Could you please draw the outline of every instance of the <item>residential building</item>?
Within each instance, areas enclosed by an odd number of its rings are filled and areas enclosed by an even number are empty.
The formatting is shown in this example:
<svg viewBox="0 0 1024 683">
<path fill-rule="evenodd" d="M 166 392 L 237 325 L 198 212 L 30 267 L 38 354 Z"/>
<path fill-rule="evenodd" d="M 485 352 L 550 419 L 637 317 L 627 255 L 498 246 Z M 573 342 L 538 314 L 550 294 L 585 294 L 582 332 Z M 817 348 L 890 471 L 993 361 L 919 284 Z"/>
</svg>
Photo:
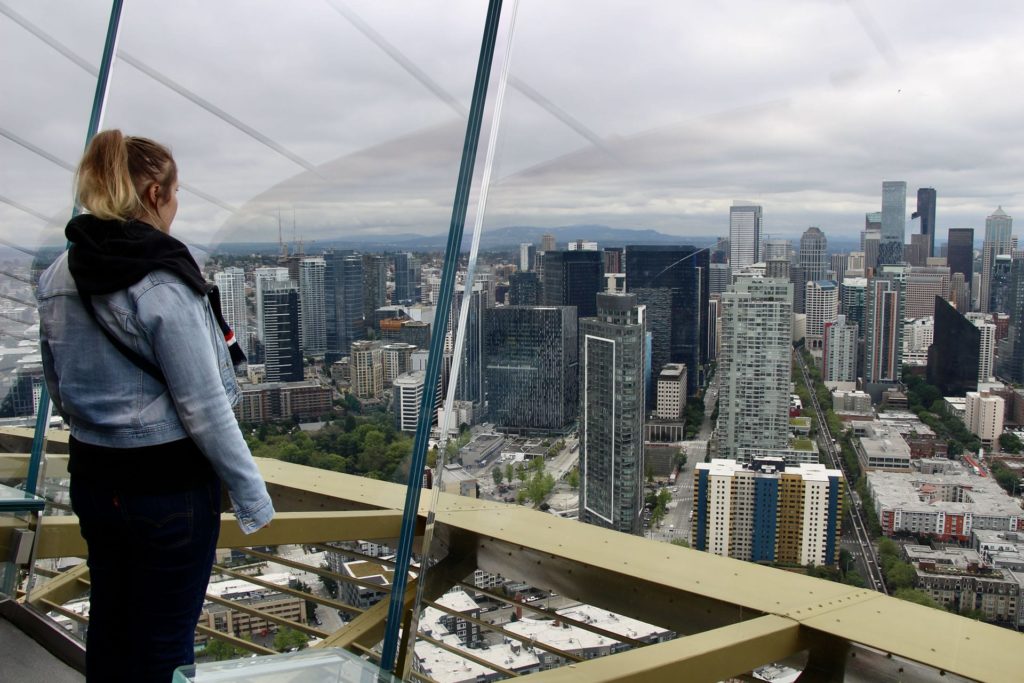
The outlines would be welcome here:
<svg viewBox="0 0 1024 683">
<path fill-rule="evenodd" d="M 383 379 L 386 387 L 391 385 L 397 377 L 412 370 L 411 356 L 417 347 L 408 343 L 398 342 L 391 342 L 381 346 L 383 369 Z"/>
<path fill-rule="evenodd" d="M 840 312 L 845 315 L 848 321 L 859 325 L 862 333 L 864 329 L 865 315 L 865 304 L 868 280 L 863 277 L 845 277 L 840 286 Z"/>
<path fill-rule="evenodd" d="M 240 384 L 241 399 L 234 407 L 235 415 L 239 422 L 257 424 L 273 421 L 297 418 L 301 420 L 310 420 L 329 414 L 332 409 L 332 390 L 313 381 L 297 381 L 295 382 L 274 382 L 254 384 Z"/>
<path fill-rule="evenodd" d="M 741 276 L 722 297 L 722 341 L 718 369 L 720 379 L 718 428 L 719 452 L 723 457 L 736 459 L 740 447 L 784 448 L 788 446 L 792 323 L 792 285 L 782 280 L 767 278 Z"/>
<path fill-rule="evenodd" d="M 890 536 L 902 532 L 933 535 L 939 540 L 968 543 L 976 529 L 1017 532 L 1024 531 L 1024 516 L 1019 505 L 990 477 L 979 477 L 955 462 L 947 461 L 941 471 L 928 474 L 920 472 L 897 473 L 891 472 L 871 472 L 867 474 L 868 487 L 883 534 Z"/>
<path fill-rule="evenodd" d="M 260 282 L 260 312 L 263 323 L 262 338 L 264 349 L 264 362 L 267 382 L 286 382 L 301 381 L 305 378 L 301 342 L 300 313 L 300 295 L 295 282 L 287 278 L 287 269 L 282 268 L 278 271 L 284 271 L 285 279 L 265 279 Z"/>
<path fill-rule="evenodd" d="M 855 383 L 857 379 L 857 359 L 859 330 L 856 322 L 848 322 L 845 315 L 838 315 L 834 322 L 826 323 L 824 333 L 823 366 L 822 379 L 826 386 L 835 386 L 842 383 Z"/>
<path fill-rule="evenodd" d="M 536 254 L 537 254 L 536 246 L 531 243 L 520 243 L 519 267 L 519 271 L 524 273 L 534 271 Z"/>
<path fill-rule="evenodd" d="M 863 251 L 857 252 L 850 252 L 847 257 L 846 270 L 842 273 L 836 273 L 837 280 L 841 282 L 847 277 L 854 277 L 861 278 L 865 277 L 865 255 Z"/>
<path fill-rule="evenodd" d="M 819 349 L 823 347 L 825 326 L 835 321 L 838 314 L 838 299 L 839 291 L 836 283 L 830 280 L 815 280 L 806 282 L 805 291 L 806 321 L 806 338 L 807 346 L 812 349 Z"/>
<path fill-rule="evenodd" d="M 353 343 L 351 347 L 350 363 L 351 383 L 352 393 L 358 398 L 372 400 L 380 399 L 383 394 L 384 386 L 382 345 L 380 341 L 360 340 Z"/>
<path fill-rule="evenodd" d="M 762 220 L 762 207 L 748 202 L 737 201 L 730 207 L 729 256 L 729 265 L 733 273 L 740 272 L 743 268 L 760 260 Z M 627 277 L 630 272 L 627 266 Z"/>
<path fill-rule="evenodd" d="M 664 367 L 658 377 L 655 416 L 660 419 L 667 420 L 681 420 L 686 405 L 687 393 L 687 369 L 685 365 L 670 363 Z"/>
<path fill-rule="evenodd" d="M 803 281 L 793 283 L 803 291 L 808 282 L 822 281 L 826 279 L 829 267 L 827 255 L 827 239 L 823 232 L 817 227 L 811 226 L 802 235 L 800 241 L 799 260 Z M 806 308 L 797 307 L 794 312 L 801 313 L 806 312 Z"/>
<path fill-rule="evenodd" d="M 385 256 L 378 254 L 362 254 L 363 283 L 363 324 L 366 329 L 372 329 L 375 321 L 375 311 L 387 305 L 387 276 L 388 264 Z"/>
<path fill-rule="evenodd" d="M 989 322 L 989 316 L 978 313 L 969 313 L 966 317 L 980 332 L 978 359 L 978 382 L 991 382 L 994 377 L 994 372 L 996 337 L 996 324 Z"/>
<path fill-rule="evenodd" d="M 219 291 L 221 308 L 224 319 L 231 329 L 240 348 L 247 356 L 251 354 L 251 348 L 249 344 L 249 327 L 248 323 L 245 290 L 245 274 L 243 268 L 229 267 L 214 274 L 214 281 Z"/>
<path fill-rule="evenodd" d="M 928 352 L 933 342 L 934 336 L 934 317 L 930 316 L 919 318 L 905 318 L 903 323 L 902 340 L 902 350 L 901 361 L 903 365 L 922 367 L 926 366 L 928 362 Z"/>
<path fill-rule="evenodd" d="M 984 446 L 991 447 L 1003 432 L 1005 405 L 1003 397 L 985 392 L 972 391 L 965 394 L 966 401 L 964 423 L 971 432 L 977 436 Z"/>
<path fill-rule="evenodd" d="M 413 371 L 404 373 L 396 377 L 392 383 L 394 394 L 394 399 L 396 427 L 400 432 L 414 433 L 417 427 L 425 384 L 425 371 Z"/>
<path fill-rule="evenodd" d="M 645 310 L 637 304 L 636 294 L 598 294 L 597 299 L 597 317 L 580 319 L 580 519 L 584 522 L 635 534 L 641 533 L 641 514 L 643 510 L 644 458 L 643 428 L 645 412 L 644 376 L 646 343 Z"/>
<path fill-rule="evenodd" d="M 742 560 L 790 565 L 833 565 L 838 562 L 842 509 L 842 473 L 819 464 L 804 464 L 786 468 L 780 458 L 767 458 L 745 465 L 732 460 L 715 458 L 709 463 L 697 463 L 694 474 L 693 523 L 691 527 L 691 546 L 696 549 Z"/>
<path fill-rule="evenodd" d="M 878 273 L 869 281 L 865 299 L 865 381 L 869 384 L 881 385 L 897 383 L 900 379 L 902 360 L 902 323 L 904 315 L 904 285 L 906 268 L 899 266 L 881 266 Z"/>
<path fill-rule="evenodd" d="M 727 288 L 731 280 L 730 275 L 730 268 L 729 264 L 723 263 L 709 263 L 709 292 L 711 295 L 723 293 Z"/>
<path fill-rule="evenodd" d="M 977 550 L 956 547 L 934 548 L 929 545 L 903 545 L 903 551 L 915 571 L 915 588 L 925 593 L 942 606 L 955 612 L 980 613 L 984 620 L 1019 627 L 1021 620 L 1021 582 L 1011 571 L 994 567 L 987 563 Z"/>
<path fill-rule="evenodd" d="M 324 274 L 324 292 L 326 339 L 326 351 L 334 359 L 347 354 L 352 342 L 363 337 L 365 333 L 363 322 L 364 309 L 363 294 L 364 281 L 362 256 L 352 251 L 330 251 L 324 254 L 325 267 Z"/>
<path fill-rule="evenodd" d="M 509 306 L 486 310 L 483 319 L 483 368 L 490 419 L 499 429 L 520 432 L 561 430 L 576 418 L 578 409 L 578 370 L 577 321 L 575 307 L 523 307 Z"/>
<path fill-rule="evenodd" d="M 300 260 L 299 285 L 301 308 L 302 351 L 307 357 L 325 354 L 327 333 L 326 324 L 325 280 L 326 261 L 319 257 L 310 257 Z"/>
</svg>

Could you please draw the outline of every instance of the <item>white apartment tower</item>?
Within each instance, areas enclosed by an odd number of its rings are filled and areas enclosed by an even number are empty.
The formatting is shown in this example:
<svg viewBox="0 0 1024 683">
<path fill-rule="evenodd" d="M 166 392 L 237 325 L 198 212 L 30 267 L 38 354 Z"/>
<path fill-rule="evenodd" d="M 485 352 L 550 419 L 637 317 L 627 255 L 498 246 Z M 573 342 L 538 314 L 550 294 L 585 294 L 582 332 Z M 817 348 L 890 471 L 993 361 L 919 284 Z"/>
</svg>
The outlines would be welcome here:
<svg viewBox="0 0 1024 683">
<path fill-rule="evenodd" d="M 792 325 L 792 284 L 780 279 L 741 275 L 722 297 L 722 335 L 719 362 L 720 388 L 718 428 L 719 454 L 723 457 L 735 460 L 741 447 L 782 448 L 788 447 Z"/>
<path fill-rule="evenodd" d="M 249 328 L 247 319 L 244 269 L 235 267 L 228 267 L 214 275 L 215 283 L 220 293 L 221 307 L 224 318 L 233 331 L 240 348 L 248 356 L 251 352 L 249 344 Z"/>
<path fill-rule="evenodd" d="M 991 446 L 1003 432 L 1003 422 L 1005 401 L 1002 397 L 983 392 L 967 392 L 966 399 L 964 422 L 968 429 L 980 439 L 983 445 Z"/>
<path fill-rule="evenodd" d="M 807 346 L 812 349 L 819 349 L 823 347 L 825 326 L 835 320 L 838 313 L 839 303 L 839 289 L 835 282 L 828 280 L 807 281 L 805 288 L 806 333 Z"/>
<path fill-rule="evenodd" d="M 323 355 L 326 350 L 326 320 L 325 281 L 326 263 L 324 259 L 319 257 L 303 258 L 300 264 L 300 287 L 302 350 L 305 355 Z"/>
<path fill-rule="evenodd" d="M 425 371 L 416 371 L 400 375 L 393 381 L 396 419 L 396 428 L 403 432 L 416 432 L 425 382 Z"/>
<path fill-rule="evenodd" d="M 730 247 L 729 264 L 733 274 L 738 273 L 746 267 L 759 261 L 760 251 L 762 220 L 762 207 L 748 202 L 735 202 L 730 209 Z"/>
<path fill-rule="evenodd" d="M 824 334 L 823 369 L 823 380 L 826 386 L 842 383 L 857 382 L 858 338 L 859 330 L 856 322 L 847 322 L 846 316 L 838 315 L 835 322 L 826 325 Z"/>
<path fill-rule="evenodd" d="M 980 330 L 978 382 L 990 382 L 994 375 L 994 367 L 995 345 L 996 326 L 989 321 L 989 315 L 977 313 L 969 313 L 966 317 Z"/>
</svg>

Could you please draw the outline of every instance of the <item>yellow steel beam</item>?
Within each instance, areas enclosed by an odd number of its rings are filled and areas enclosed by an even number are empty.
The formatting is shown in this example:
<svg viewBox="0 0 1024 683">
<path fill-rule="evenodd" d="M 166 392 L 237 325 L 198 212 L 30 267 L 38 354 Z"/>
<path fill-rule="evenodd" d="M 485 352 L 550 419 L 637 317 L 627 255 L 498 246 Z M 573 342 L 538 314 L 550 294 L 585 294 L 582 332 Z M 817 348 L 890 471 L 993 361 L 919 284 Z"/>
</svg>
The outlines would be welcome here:
<svg viewBox="0 0 1024 683">
<path fill-rule="evenodd" d="M 780 660 L 803 649 L 799 625 L 791 619 L 769 615 L 710 631 L 534 674 L 523 676 L 521 680 L 539 683 L 576 683 L 581 680 L 590 683 L 621 683 L 632 681 L 640 683 L 721 681 L 768 663 Z"/>
<path fill-rule="evenodd" d="M 84 562 L 33 588 L 29 596 L 29 604 L 39 607 L 44 600 L 57 604 L 64 604 L 83 595 L 89 588 L 88 578 L 89 574 L 87 566 Z"/>
<path fill-rule="evenodd" d="M 220 537 L 217 544 L 219 548 L 245 547 L 251 545 L 270 545 L 297 544 L 327 540 L 356 540 L 370 538 L 392 538 L 399 534 L 402 513 L 391 510 L 363 510 L 358 511 L 308 512 L 278 512 L 269 526 L 251 535 L 243 534 L 233 516 L 227 513 L 222 515 Z M 86 545 L 79 532 L 77 516 L 44 516 L 37 552 L 38 559 L 73 556 L 84 557 L 87 553 Z"/>
</svg>

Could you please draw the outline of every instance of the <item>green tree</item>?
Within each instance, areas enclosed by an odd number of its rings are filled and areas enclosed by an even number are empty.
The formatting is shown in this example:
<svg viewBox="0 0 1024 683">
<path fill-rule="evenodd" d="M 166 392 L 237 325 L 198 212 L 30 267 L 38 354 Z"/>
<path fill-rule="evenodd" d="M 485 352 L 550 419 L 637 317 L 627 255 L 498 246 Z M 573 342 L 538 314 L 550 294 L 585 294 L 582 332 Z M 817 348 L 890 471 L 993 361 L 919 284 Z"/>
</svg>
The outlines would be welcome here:
<svg viewBox="0 0 1024 683">
<path fill-rule="evenodd" d="M 671 544 L 683 547 L 689 548 L 690 544 L 688 540 L 682 537 L 673 538 L 670 542 Z"/>
<path fill-rule="evenodd" d="M 578 490 L 580 483 L 580 478 L 579 471 L 576 467 L 569 472 L 567 478 L 567 482 L 572 490 Z"/>
<path fill-rule="evenodd" d="M 508 462 L 505 466 L 504 471 L 504 475 L 506 480 L 511 484 L 514 478 L 514 469 L 512 463 Z"/>
<path fill-rule="evenodd" d="M 305 649 L 308 644 L 308 636 L 287 626 L 282 626 L 275 635 L 273 646 L 278 652 L 284 652 Z"/>
<path fill-rule="evenodd" d="M 904 562 L 896 562 L 891 564 L 886 573 L 886 577 L 888 585 L 896 590 L 912 588 L 916 581 L 916 572 L 911 564 Z"/>
<path fill-rule="evenodd" d="M 502 469 L 496 466 L 492 470 L 492 478 L 494 482 L 495 486 L 500 486 L 504 479 Z"/>
<path fill-rule="evenodd" d="M 215 661 L 222 661 L 239 658 L 249 655 L 248 651 L 242 648 L 237 647 L 226 641 L 212 638 L 208 642 L 205 649 L 205 654 L 210 657 Z"/>
<path fill-rule="evenodd" d="M 899 599 L 904 600 L 929 607 L 938 608 L 942 607 L 927 593 L 920 590 L 909 588 L 902 588 L 895 591 L 893 595 Z"/>
<path fill-rule="evenodd" d="M 1024 443 L 1016 434 L 1009 432 L 1005 432 L 999 436 L 999 445 L 1001 451 L 1014 454 L 1020 453 L 1023 448 L 1024 450 Z"/>
</svg>

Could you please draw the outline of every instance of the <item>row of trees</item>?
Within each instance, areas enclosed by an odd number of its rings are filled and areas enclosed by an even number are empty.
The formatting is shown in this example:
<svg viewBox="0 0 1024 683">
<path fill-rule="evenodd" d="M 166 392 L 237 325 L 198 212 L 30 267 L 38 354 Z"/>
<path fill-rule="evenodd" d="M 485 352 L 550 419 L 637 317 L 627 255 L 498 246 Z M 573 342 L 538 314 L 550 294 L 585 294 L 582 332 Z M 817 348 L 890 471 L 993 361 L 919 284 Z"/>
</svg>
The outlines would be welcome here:
<svg viewBox="0 0 1024 683">
<path fill-rule="evenodd" d="M 981 443 L 977 436 L 971 433 L 960 419 L 946 412 L 942 406 L 943 397 L 940 390 L 912 372 L 908 366 L 903 366 L 902 379 L 907 389 L 908 406 L 921 420 L 934 431 L 938 437 L 947 441 L 949 456 L 957 456 L 966 451 L 975 452 L 980 449 Z"/>
<path fill-rule="evenodd" d="M 395 430 L 392 420 L 386 413 L 379 412 L 366 416 L 354 416 L 350 414 L 341 419 L 330 422 L 317 432 L 309 434 L 291 426 L 262 425 L 258 428 L 242 428 L 254 456 L 271 458 L 302 465 L 389 481 L 404 481 L 408 475 L 408 459 L 411 454 L 413 439 Z"/>
</svg>

